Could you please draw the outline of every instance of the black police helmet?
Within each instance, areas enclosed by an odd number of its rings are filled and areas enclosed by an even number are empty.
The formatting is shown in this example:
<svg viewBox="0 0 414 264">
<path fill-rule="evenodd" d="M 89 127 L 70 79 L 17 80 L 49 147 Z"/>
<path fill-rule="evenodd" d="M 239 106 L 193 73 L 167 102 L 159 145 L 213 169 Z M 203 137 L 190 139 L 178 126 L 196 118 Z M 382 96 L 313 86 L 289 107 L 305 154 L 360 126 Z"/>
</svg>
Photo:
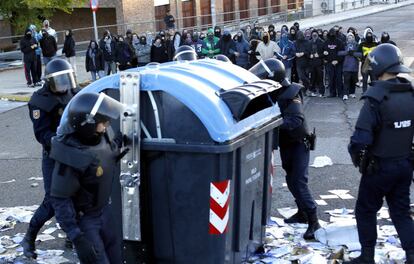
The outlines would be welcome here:
<svg viewBox="0 0 414 264">
<path fill-rule="evenodd" d="M 46 66 L 45 71 L 45 79 L 49 86 L 49 89 L 54 93 L 65 93 L 71 89 L 76 88 L 76 82 L 73 69 L 71 65 L 65 60 L 58 58 L 51 60 Z"/>
<path fill-rule="evenodd" d="M 286 77 L 286 73 L 284 64 L 279 60 L 278 59 L 270 58 L 271 59 L 262 60 L 260 61 L 251 68 L 250 67 L 249 71 L 254 74 L 258 77 L 262 79 L 270 79 L 275 81 L 279 83 L 283 86 L 287 86 L 290 85 L 290 84 Z"/>
<path fill-rule="evenodd" d="M 184 46 L 180 46 L 175 52 L 175 55 L 173 59 L 175 61 L 190 61 L 197 60 L 197 54 L 194 49 L 190 46 L 186 45 L 182 45 Z"/>
<path fill-rule="evenodd" d="M 69 124 L 76 134 L 81 137 L 86 139 L 96 135 L 96 128 L 99 123 L 105 123 L 112 120 L 117 119 L 123 110 L 123 105 L 117 101 L 103 93 L 81 93 L 73 98 L 68 107 L 68 116 Z"/>
<path fill-rule="evenodd" d="M 367 59 L 369 64 L 368 69 L 374 76 L 378 77 L 385 73 L 410 73 L 411 69 L 404 65 L 403 58 L 402 54 L 399 48 L 393 45 L 388 43 L 384 43 L 376 47 L 373 51 L 368 54 Z"/>
<path fill-rule="evenodd" d="M 220 54 L 213 57 L 213 58 L 220 61 L 232 63 L 230 59 L 226 56 L 222 54 Z"/>
</svg>

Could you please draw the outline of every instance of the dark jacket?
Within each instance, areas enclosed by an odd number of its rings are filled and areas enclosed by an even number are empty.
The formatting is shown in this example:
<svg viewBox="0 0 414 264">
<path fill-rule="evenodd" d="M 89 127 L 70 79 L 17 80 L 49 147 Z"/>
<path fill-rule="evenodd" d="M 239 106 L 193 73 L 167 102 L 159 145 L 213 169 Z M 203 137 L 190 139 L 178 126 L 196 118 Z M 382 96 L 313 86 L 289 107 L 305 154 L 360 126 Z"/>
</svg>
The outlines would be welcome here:
<svg viewBox="0 0 414 264">
<path fill-rule="evenodd" d="M 171 15 L 167 15 L 164 17 L 164 21 L 165 23 L 167 28 L 174 28 L 175 20 L 173 16 Z"/>
<path fill-rule="evenodd" d="M 103 53 L 104 60 L 110 62 L 115 61 L 115 51 L 116 47 L 115 42 L 112 38 L 113 37 L 108 37 L 110 40 L 109 46 L 107 46 L 106 41 L 103 37 L 99 42 L 99 46 Z"/>
<path fill-rule="evenodd" d="M 91 42 L 86 53 L 85 62 L 85 67 L 87 72 L 94 71 L 100 71 L 104 70 L 104 61 L 102 52 L 96 43 L 96 46 L 93 50 L 91 47 L 92 40 Z M 93 41 L 93 42 L 97 43 L 94 41 Z"/>
<path fill-rule="evenodd" d="M 259 40 L 255 39 L 252 39 L 250 42 L 250 48 L 248 54 L 249 52 L 249 67 L 251 67 L 255 65 L 255 64 L 260 61 L 257 59 L 256 52 L 257 47 L 259 43 Z"/>
<path fill-rule="evenodd" d="M 46 57 L 54 57 L 56 54 L 57 50 L 57 46 L 56 39 L 52 36 L 51 36 L 46 32 L 47 33 L 42 33 L 43 35 L 42 39 L 40 40 L 40 44 L 42 51 L 43 56 Z"/>
<path fill-rule="evenodd" d="M 322 66 L 323 64 L 323 57 L 324 41 L 321 39 L 319 38 L 314 41 L 311 38 L 310 43 L 310 53 L 309 64 L 311 67 L 315 67 Z M 317 56 L 319 57 L 315 57 L 315 54 L 319 55 Z"/>
<path fill-rule="evenodd" d="M 293 60 L 295 59 L 295 46 L 293 42 L 289 40 L 288 34 L 285 32 L 283 32 L 280 40 L 277 44 L 279 45 L 281 51 L 277 54 L 277 58 L 282 61 L 286 69 L 287 68 L 292 68 L 293 64 Z M 288 58 L 284 59 L 284 57 L 285 56 Z"/>
<path fill-rule="evenodd" d="M 340 56 L 344 56 L 343 65 L 343 72 L 358 72 L 359 70 L 359 60 L 362 56 L 362 52 L 358 52 L 358 45 L 355 40 L 354 42 L 348 42 L 343 50 L 338 53 Z"/>
<path fill-rule="evenodd" d="M 324 59 L 329 63 L 330 63 L 335 60 L 339 62 L 343 61 L 343 56 L 339 56 L 338 52 L 344 49 L 342 41 L 341 41 L 337 38 L 335 30 L 331 29 L 328 35 L 328 37 L 324 44 L 324 52 L 327 51 L 329 55 L 324 55 Z"/>
<path fill-rule="evenodd" d="M 162 44 L 158 46 L 155 45 L 155 41 L 154 43 L 151 47 L 151 62 L 154 62 L 163 63 L 168 61 L 168 57 L 167 50 L 164 43 L 160 43 Z"/>
<path fill-rule="evenodd" d="M 298 53 L 302 53 L 303 51 L 304 55 L 300 57 L 296 57 L 296 66 L 301 68 L 308 67 L 309 58 L 310 52 L 310 42 L 304 38 L 304 35 L 302 31 L 298 31 L 296 35 L 295 48 L 295 52 Z"/>
<path fill-rule="evenodd" d="M 30 31 L 30 29 L 27 29 L 25 33 L 25 36 L 20 40 L 20 47 L 21 51 L 23 54 L 23 59 L 24 63 L 30 63 L 35 61 L 36 57 L 35 49 L 32 49 L 31 45 L 37 44 L 36 40 L 32 37 L 30 36 L 29 38 L 26 34 L 26 33 Z"/>
<path fill-rule="evenodd" d="M 75 40 L 73 39 L 72 32 L 73 31 L 69 30 L 69 36 L 68 34 L 65 38 L 64 46 L 62 52 L 67 58 L 76 56 L 75 47 Z"/>
<path fill-rule="evenodd" d="M 134 55 L 134 53 L 129 44 L 124 40 L 125 41 L 120 41 L 117 43 L 116 44 L 115 61 L 121 65 L 124 66 L 131 62 Z"/>
<path fill-rule="evenodd" d="M 234 59 L 234 53 L 236 50 L 236 46 L 231 36 L 230 32 L 227 31 L 226 30 L 218 43 L 218 48 L 220 49 L 221 53 L 222 54 L 226 56 L 233 61 Z"/>
<path fill-rule="evenodd" d="M 243 67 L 247 67 L 248 65 L 248 59 L 249 43 L 245 40 L 244 35 L 242 31 L 237 32 L 240 33 L 241 33 L 241 37 L 235 43 L 236 50 L 239 54 L 239 56 L 235 58 L 236 64 L 237 65 Z"/>
</svg>

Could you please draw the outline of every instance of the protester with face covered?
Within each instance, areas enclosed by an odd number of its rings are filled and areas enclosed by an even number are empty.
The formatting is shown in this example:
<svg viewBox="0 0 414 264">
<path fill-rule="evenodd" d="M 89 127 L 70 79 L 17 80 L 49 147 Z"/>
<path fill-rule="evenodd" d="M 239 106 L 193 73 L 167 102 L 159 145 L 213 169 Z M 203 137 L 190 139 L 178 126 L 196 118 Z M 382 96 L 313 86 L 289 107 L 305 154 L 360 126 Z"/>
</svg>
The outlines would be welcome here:
<svg viewBox="0 0 414 264">
<path fill-rule="evenodd" d="M 65 39 L 64 46 L 62 52 L 62 54 L 64 54 L 68 61 L 71 65 L 74 71 L 74 72 L 76 76 L 77 71 L 76 62 L 76 54 L 75 47 L 76 43 L 73 37 L 73 35 L 72 30 L 68 29 L 70 30 L 66 30 L 65 35 Z"/>
<path fill-rule="evenodd" d="M 28 28 L 25 33 L 24 37 L 20 40 L 20 47 L 21 51 L 23 54 L 23 58 L 25 75 L 27 83 L 27 86 L 30 86 L 35 87 L 36 85 L 40 86 L 36 68 L 37 60 L 35 49 L 39 46 L 38 45 L 36 41 L 33 37 L 32 35 L 32 31 Z"/>
<path fill-rule="evenodd" d="M 143 66 L 151 62 L 151 45 L 147 43 L 147 41 L 146 36 L 142 35 L 141 38 L 140 36 L 137 43 L 135 39 L 133 40 L 133 44 L 135 51 L 135 53 L 137 57 L 137 66 Z"/>
<path fill-rule="evenodd" d="M 329 90 L 330 94 L 329 97 L 337 97 L 339 93 L 342 89 L 343 82 L 342 81 L 342 66 L 341 61 L 343 61 L 343 57 L 339 56 L 338 52 L 344 49 L 343 43 L 337 37 L 337 31 L 333 28 L 329 30 L 327 41 L 324 44 L 324 59 L 326 62 L 326 73 L 328 77 L 329 81 Z"/>
<path fill-rule="evenodd" d="M 193 42 L 192 39 L 192 34 L 189 32 L 188 31 L 185 35 L 184 34 L 182 39 L 183 39 L 182 45 L 184 45 L 191 46 Z"/>
<path fill-rule="evenodd" d="M 194 31 L 191 37 L 191 42 L 190 46 L 196 51 L 198 58 L 203 58 L 202 50 L 203 42 L 199 37 L 199 33 Z"/>
<path fill-rule="evenodd" d="M 118 41 L 116 44 L 116 53 L 115 58 L 116 64 L 117 64 L 120 71 L 123 71 L 127 69 L 131 68 L 133 56 L 134 56 L 134 53 L 130 46 L 124 38 L 123 36 L 119 36 Z"/>
<path fill-rule="evenodd" d="M 358 82 L 359 60 L 362 56 L 362 53 L 358 52 L 358 45 L 356 41 L 353 33 L 348 33 L 347 38 L 347 42 L 344 50 L 339 52 L 339 56 L 344 56 L 343 69 L 343 76 L 344 82 L 342 95 L 344 100 L 348 100 L 348 96 L 355 98 L 355 94 L 356 84 Z"/>
<path fill-rule="evenodd" d="M 359 47 L 358 52 L 362 53 L 362 66 L 365 62 L 368 55 L 368 54 L 374 50 L 378 44 L 375 40 L 375 38 L 371 28 L 367 28 L 364 32 L 364 39 L 362 39 L 360 45 L 359 43 Z M 371 82 L 375 80 L 376 80 L 375 76 L 369 72 L 362 71 L 362 75 L 363 79 L 362 82 L 363 86 L 362 87 L 364 93 L 367 89 L 368 85 L 368 78 L 369 76 Z"/>
<path fill-rule="evenodd" d="M 219 42 L 218 43 L 218 47 L 220 50 L 221 51 L 220 54 L 224 55 L 230 59 L 233 63 L 235 60 L 235 58 L 236 46 L 233 40 L 229 31 L 225 30 Z"/>
<path fill-rule="evenodd" d="M 296 64 L 296 68 L 298 75 L 299 78 L 302 82 L 305 88 L 305 91 L 308 92 L 310 91 L 310 81 L 308 76 L 309 58 L 311 51 L 310 43 L 305 37 L 303 32 L 299 30 L 296 35 L 295 48 Z"/>
<path fill-rule="evenodd" d="M 245 39 L 248 41 L 250 41 L 251 37 L 252 29 L 250 25 L 247 25 L 244 29 L 244 30 L 242 29 L 244 32 Z"/>
<path fill-rule="evenodd" d="M 378 44 L 382 44 L 387 43 L 391 44 L 395 46 L 397 46 L 395 42 L 391 40 L 390 41 L 390 36 L 388 32 L 382 32 L 381 37 L 380 43 Z"/>
<path fill-rule="evenodd" d="M 57 47 L 56 39 L 52 36 L 50 36 L 48 32 L 44 29 L 42 29 L 42 38 L 40 41 L 40 45 L 42 50 L 43 58 L 43 62 L 45 66 L 53 59 L 56 57 Z"/>
<path fill-rule="evenodd" d="M 297 83 L 299 82 L 299 77 L 296 68 L 296 56 L 292 61 L 292 66 L 291 77 L 291 81 Z M 296 40 L 296 36 L 297 28 L 294 26 L 292 26 L 289 30 L 289 40 L 293 42 L 297 41 Z"/>
<path fill-rule="evenodd" d="M 260 42 L 261 41 L 254 37 L 250 40 L 249 45 L 250 45 L 248 53 L 249 55 L 249 68 L 253 67 L 257 63 L 259 62 L 258 56 L 256 55 L 260 54 L 256 51 L 258 46 Z"/>
<path fill-rule="evenodd" d="M 276 35 L 275 28 L 273 24 L 272 24 L 268 26 L 268 30 L 269 36 L 271 41 L 275 41 L 276 43 Z"/>
<path fill-rule="evenodd" d="M 311 37 L 310 44 L 309 66 L 310 72 L 310 84 L 311 96 L 316 96 L 317 92 L 321 98 L 325 95 L 325 88 L 323 84 L 323 56 L 324 42 L 319 36 L 317 30 L 313 30 Z"/>
<path fill-rule="evenodd" d="M 106 30 L 103 35 L 103 37 L 99 42 L 99 47 L 103 52 L 104 61 L 105 61 L 104 67 L 104 71 L 105 75 L 114 74 L 116 73 L 115 52 L 115 41 L 108 30 Z"/>
<path fill-rule="evenodd" d="M 36 74 L 37 80 L 39 80 L 40 81 L 42 77 L 42 62 L 41 58 L 42 52 L 40 46 L 40 40 L 42 37 L 42 36 L 41 32 L 37 32 L 37 30 L 36 26 L 32 24 L 32 25 L 28 26 L 32 33 L 32 37 L 35 39 L 37 46 L 36 50 L 35 48 L 36 58 Z"/>
<path fill-rule="evenodd" d="M 263 36 L 262 42 L 259 43 L 257 47 L 256 52 L 259 53 L 260 59 L 265 60 L 271 58 L 276 57 L 277 53 L 280 53 L 280 48 L 275 42 L 270 40 L 269 34 L 266 31 Z"/>
<path fill-rule="evenodd" d="M 159 34 L 158 36 L 156 36 L 155 40 L 152 46 L 151 47 L 151 62 L 154 62 L 163 63 L 168 61 L 168 58 L 167 49 L 163 40 L 162 42 L 162 38 Z"/>
<path fill-rule="evenodd" d="M 202 53 L 205 57 L 213 58 L 216 54 L 217 55 L 221 53 L 219 46 L 218 48 L 218 43 L 220 39 L 215 36 L 214 33 L 214 31 L 211 27 L 207 32 L 207 36 L 204 40 L 203 42 Z"/>
<path fill-rule="evenodd" d="M 248 69 L 249 63 L 248 57 L 249 47 L 249 43 L 245 40 L 244 35 L 242 31 L 239 31 L 235 36 L 235 44 L 236 48 L 235 57 L 235 64 L 246 69 Z"/>
<path fill-rule="evenodd" d="M 291 79 L 291 73 L 293 65 L 293 61 L 295 57 L 295 47 L 294 42 L 290 41 L 288 36 L 288 32 L 286 31 L 282 31 L 281 39 L 280 40 L 277 44 L 280 48 L 280 52 L 276 54 L 277 59 L 281 60 L 283 63 L 285 67 L 286 77 L 290 82 Z"/>
<path fill-rule="evenodd" d="M 105 76 L 104 71 L 104 66 L 105 62 L 104 61 L 102 52 L 95 40 L 91 40 L 88 47 L 85 58 L 85 64 L 86 72 L 90 72 L 91 73 L 92 81 L 96 81 L 97 77 L 101 78 Z"/>
<path fill-rule="evenodd" d="M 222 31 L 220 27 L 221 26 L 215 26 L 214 29 L 214 36 L 220 39 L 222 36 Z"/>
</svg>

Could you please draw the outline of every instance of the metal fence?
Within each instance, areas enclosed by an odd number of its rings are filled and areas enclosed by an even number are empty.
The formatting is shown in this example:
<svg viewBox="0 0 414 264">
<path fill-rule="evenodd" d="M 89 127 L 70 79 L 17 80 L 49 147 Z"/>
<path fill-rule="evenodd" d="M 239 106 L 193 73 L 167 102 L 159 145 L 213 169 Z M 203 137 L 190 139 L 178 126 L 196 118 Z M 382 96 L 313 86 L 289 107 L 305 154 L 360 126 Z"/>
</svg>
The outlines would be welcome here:
<svg viewBox="0 0 414 264">
<path fill-rule="evenodd" d="M 280 23 L 293 21 L 308 17 L 336 13 L 377 4 L 394 4 L 396 0 L 311 0 L 309 1 L 305 0 L 283 5 L 278 5 L 219 13 L 215 14 L 217 23 L 215 23 L 223 29 L 234 30 L 256 23 L 262 26 L 266 26 L 273 23 Z M 128 29 L 132 29 L 136 33 L 140 35 L 144 34 L 154 36 L 157 31 L 139 30 L 147 28 L 155 29 L 164 23 L 162 20 L 150 20 L 146 21 L 138 21 L 133 23 L 102 25 L 98 25 L 98 33 L 100 38 L 104 31 L 108 30 L 113 34 L 124 35 Z M 176 18 L 176 24 L 179 30 L 187 29 L 201 31 L 213 26 L 211 23 L 211 14 L 196 16 L 189 16 Z M 72 30 L 76 37 L 77 43 L 85 43 L 94 38 L 94 27 L 90 27 L 76 28 Z M 9 49 L 19 50 L 18 43 L 23 34 L 22 35 L 6 36 L 0 37 L 0 43 L 9 43 Z M 64 40 L 65 30 L 57 31 L 59 43 L 62 44 Z M 189 21 L 194 21 L 193 25 L 188 26 Z M 243 18 L 247 12 L 249 17 Z M 0 53 L 3 51 L 0 46 Z"/>
</svg>

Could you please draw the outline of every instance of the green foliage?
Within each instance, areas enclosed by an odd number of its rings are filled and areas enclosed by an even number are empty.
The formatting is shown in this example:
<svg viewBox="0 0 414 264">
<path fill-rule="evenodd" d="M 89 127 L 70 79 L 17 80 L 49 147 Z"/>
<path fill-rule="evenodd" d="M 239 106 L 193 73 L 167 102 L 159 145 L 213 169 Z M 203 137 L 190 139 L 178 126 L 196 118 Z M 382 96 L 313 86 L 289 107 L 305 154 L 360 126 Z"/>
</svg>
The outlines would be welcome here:
<svg viewBox="0 0 414 264">
<path fill-rule="evenodd" d="M 17 33 L 22 34 L 27 27 L 31 24 L 35 24 L 40 28 L 41 23 L 42 19 L 51 17 L 53 13 L 57 10 L 61 10 L 68 13 L 72 12 L 74 6 L 83 6 L 89 1 L 85 0 L 0 0 L 0 15 L 10 22 L 14 27 Z"/>
</svg>

